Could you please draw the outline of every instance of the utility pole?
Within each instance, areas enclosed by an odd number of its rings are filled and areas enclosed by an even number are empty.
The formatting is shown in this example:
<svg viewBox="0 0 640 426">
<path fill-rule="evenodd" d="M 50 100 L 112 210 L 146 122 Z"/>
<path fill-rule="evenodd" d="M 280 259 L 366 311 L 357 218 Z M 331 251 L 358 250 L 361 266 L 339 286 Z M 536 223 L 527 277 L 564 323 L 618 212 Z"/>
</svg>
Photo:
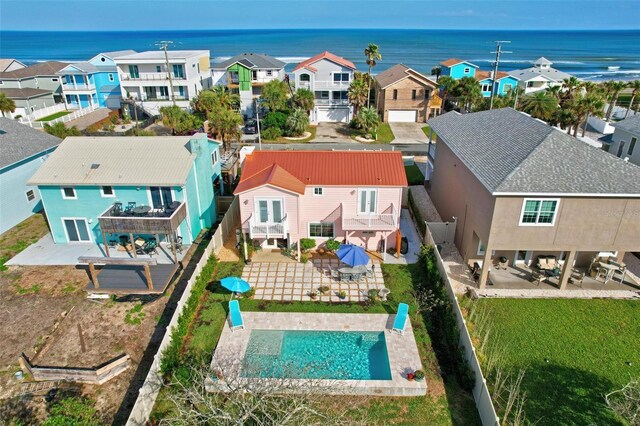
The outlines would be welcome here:
<svg viewBox="0 0 640 426">
<path fill-rule="evenodd" d="M 173 87 L 171 71 L 169 62 L 168 53 L 168 47 L 173 44 L 173 41 L 160 41 L 155 44 L 160 47 L 160 49 L 164 51 L 165 60 L 168 79 L 170 88 L 169 95 L 172 102 L 175 107 L 176 103 L 173 91 Z"/>
<path fill-rule="evenodd" d="M 260 106 L 257 98 L 255 99 L 256 111 L 256 123 L 258 136 L 259 148 L 260 152 L 262 149 L 261 141 L 260 126 L 259 110 L 259 106 Z"/>
<path fill-rule="evenodd" d="M 503 53 L 513 53 L 509 51 L 502 51 L 502 46 L 501 48 L 502 43 L 510 43 L 510 41 L 496 41 L 496 51 L 492 52 L 496 54 L 496 58 L 494 64 L 494 68 L 492 76 L 491 75 L 492 81 L 492 89 L 490 99 L 490 111 L 493 107 L 493 103 L 494 97 L 496 90 L 497 76 L 499 64 L 500 56 Z"/>
</svg>

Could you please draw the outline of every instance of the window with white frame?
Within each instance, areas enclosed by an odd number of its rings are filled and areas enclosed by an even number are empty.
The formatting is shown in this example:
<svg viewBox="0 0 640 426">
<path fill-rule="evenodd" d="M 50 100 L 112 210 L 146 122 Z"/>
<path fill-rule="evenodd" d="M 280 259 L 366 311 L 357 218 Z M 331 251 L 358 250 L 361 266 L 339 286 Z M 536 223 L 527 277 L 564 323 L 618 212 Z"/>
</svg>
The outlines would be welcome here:
<svg viewBox="0 0 640 426">
<path fill-rule="evenodd" d="M 323 188 L 321 187 L 314 187 L 314 195 L 318 196 L 322 196 L 323 194 Z"/>
<path fill-rule="evenodd" d="M 334 238 L 334 226 L 333 222 L 310 222 L 309 225 L 309 237 L 330 238 Z"/>
<path fill-rule="evenodd" d="M 465 67 L 463 71 L 464 71 L 464 74 L 466 74 L 470 73 L 470 69 L 469 67 Z"/>
<path fill-rule="evenodd" d="M 536 84 L 532 81 L 530 81 L 526 83 L 526 87 L 529 88 L 534 87 L 534 84 Z"/>
<path fill-rule="evenodd" d="M 377 191 L 376 189 L 360 189 L 358 195 L 358 214 L 372 214 L 376 213 Z"/>
<path fill-rule="evenodd" d="M 349 73 L 334 73 L 333 76 L 333 81 L 336 82 L 349 82 Z"/>
<path fill-rule="evenodd" d="M 114 81 L 114 75 L 111 73 L 109 73 L 108 76 L 109 81 L 112 82 Z"/>
<path fill-rule="evenodd" d="M 111 186 L 102 186 L 101 189 L 101 196 L 106 198 L 115 197 L 115 191 L 113 187 Z"/>
<path fill-rule="evenodd" d="M 61 190 L 63 199 L 77 199 L 75 188 L 71 187 L 63 187 Z"/>
<path fill-rule="evenodd" d="M 637 142 L 637 138 L 636 137 L 632 137 L 631 140 L 627 154 L 630 156 L 633 154 L 634 149 Z"/>
<path fill-rule="evenodd" d="M 33 201 L 36 197 L 35 198 L 35 194 L 34 190 L 29 190 L 25 192 L 28 202 L 29 202 Z"/>
<path fill-rule="evenodd" d="M 486 247 L 482 241 L 480 239 L 479 241 L 477 251 L 477 255 L 484 255 L 486 252 Z"/>
<path fill-rule="evenodd" d="M 486 84 L 482 84 L 481 90 L 483 91 L 481 92 L 490 92 L 491 90 L 491 84 L 489 83 L 484 83 Z"/>
<path fill-rule="evenodd" d="M 523 205 L 520 222 L 520 225 L 536 225 L 551 226 L 555 223 L 555 218 L 559 201 L 558 199 L 525 199 Z"/>
<path fill-rule="evenodd" d="M 273 75 L 273 71 L 271 70 L 266 70 L 266 76 L 271 76 Z"/>
<path fill-rule="evenodd" d="M 211 155 L 212 163 L 214 165 L 218 162 L 219 158 L 218 155 L 218 151 L 216 150 L 214 150 Z"/>
<path fill-rule="evenodd" d="M 51 81 L 53 82 L 57 82 L 60 80 L 57 78 L 52 78 Z"/>
</svg>

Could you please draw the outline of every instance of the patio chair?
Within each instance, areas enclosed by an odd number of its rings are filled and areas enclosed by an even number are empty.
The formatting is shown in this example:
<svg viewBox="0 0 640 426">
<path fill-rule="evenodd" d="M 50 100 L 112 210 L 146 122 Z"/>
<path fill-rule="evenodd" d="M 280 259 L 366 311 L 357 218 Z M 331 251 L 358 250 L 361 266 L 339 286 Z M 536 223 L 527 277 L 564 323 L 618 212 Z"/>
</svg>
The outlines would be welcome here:
<svg viewBox="0 0 640 426">
<path fill-rule="evenodd" d="M 340 274 L 338 270 L 332 268 L 331 270 L 330 268 L 330 275 L 332 279 L 336 281 L 340 281 Z"/>
<path fill-rule="evenodd" d="M 244 324 L 242 315 L 240 310 L 238 300 L 231 300 L 229 303 L 229 310 L 230 328 L 232 332 L 236 328 L 240 328 L 244 329 Z"/>
<path fill-rule="evenodd" d="M 546 274 L 535 271 L 531 271 L 531 282 L 537 285 L 538 287 L 546 278 Z"/>
<path fill-rule="evenodd" d="M 583 281 L 586 275 L 585 273 L 581 273 L 575 270 L 573 270 L 571 275 L 569 278 L 569 282 L 578 286 L 582 288 L 583 284 Z"/>
<path fill-rule="evenodd" d="M 114 216 L 119 216 L 123 211 L 123 206 L 121 202 L 118 202 L 114 203 L 111 214 Z"/>
<path fill-rule="evenodd" d="M 396 332 L 404 336 L 404 332 L 407 320 L 408 314 L 408 305 L 405 303 L 399 303 L 398 310 L 392 327 L 391 332 Z"/>
<path fill-rule="evenodd" d="M 137 203 L 135 202 L 128 202 L 127 206 L 125 210 L 126 212 L 130 212 L 136 207 Z"/>
<path fill-rule="evenodd" d="M 157 241 L 155 238 L 150 238 L 147 242 L 143 248 L 143 252 L 148 255 L 150 256 L 153 254 L 158 254 L 157 249 L 158 246 Z"/>
<path fill-rule="evenodd" d="M 169 250 L 173 250 L 174 246 L 178 253 L 182 254 L 182 237 L 180 236 L 179 235 L 176 239 L 176 240 L 175 244 L 174 244 L 170 242 L 166 245 Z"/>
</svg>

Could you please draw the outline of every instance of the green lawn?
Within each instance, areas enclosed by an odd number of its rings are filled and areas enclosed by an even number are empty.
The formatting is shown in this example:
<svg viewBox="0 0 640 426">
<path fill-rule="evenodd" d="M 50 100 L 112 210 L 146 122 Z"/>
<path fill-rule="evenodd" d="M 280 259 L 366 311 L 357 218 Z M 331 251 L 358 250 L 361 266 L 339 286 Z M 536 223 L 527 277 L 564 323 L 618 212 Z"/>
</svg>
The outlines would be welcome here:
<svg viewBox="0 0 640 426">
<path fill-rule="evenodd" d="M 427 138 L 429 137 L 430 127 L 431 126 L 425 125 L 426 126 L 422 127 L 422 130 L 427 137 Z M 435 140 L 436 135 L 434 131 L 433 134 L 433 140 Z"/>
<path fill-rule="evenodd" d="M 59 112 L 43 117 L 35 121 L 43 122 L 46 121 L 50 121 L 63 116 L 67 115 L 71 113 L 71 111 L 59 111 Z"/>
<path fill-rule="evenodd" d="M 525 408 L 528 420 L 539 425 L 552 425 L 565 424 L 588 425 L 620 424 L 606 406 L 603 395 L 628 383 L 631 377 L 640 378 L 640 302 L 615 300 L 568 300 L 482 299 L 474 303 L 489 310 L 492 326 L 492 335 L 497 336 L 502 347 L 506 348 L 506 363 L 513 368 L 525 367 L 527 372 L 521 388 L 527 393 Z"/>
<path fill-rule="evenodd" d="M 317 127 L 316 125 L 307 127 L 307 131 L 311 133 L 309 137 L 299 140 L 291 140 L 281 137 L 276 140 L 270 140 L 262 139 L 262 143 L 279 144 L 286 144 L 301 143 L 305 143 L 315 139 L 316 135 Z"/>
<path fill-rule="evenodd" d="M 370 143 L 377 144 L 387 144 L 392 142 L 395 138 L 395 137 L 388 123 L 380 123 L 378 130 L 377 137 L 376 141 Z M 364 132 L 360 129 L 350 129 L 350 137 L 355 140 L 356 136 L 364 137 Z"/>
<path fill-rule="evenodd" d="M 439 373 L 439 364 L 430 339 L 429 324 L 420 316 L 411 315 L 414 332 L 426 373 L 430 391 L 426 397 L 399 398 L 340 397 L 341 401 L 354 408 L 348 414 L 355 419 L 364 416 L 371 420 L 371 424 L 386 424 L 409 425 L 419 424 L 440 425 L 471 425 L 480 424 L 472 396 L 461 389 L 452 375 L 444 383 Z M 400 300 L 409 303 L 411 312 L 415 312 L 415 303 L 411 292 L 414 281 L 422 279 L 422 270 L 416 265 L 382 265 L 386 286 L 392 290 L 389 302 L 375 304 L 368 306 L 358 303 L 290 302 L 269 302 L 258 300 L 240 299 L 241 310 L 271 312 L 394 313 Z M 240 276 L 243 263 L 216 263 L 214 271 L 183 345 L 182 352 L 190 354 L 186 359 L 203 359 L 208 364 L 224 324 L 230 294 L 220 286 L 219 279 L 231 275 Z M 164 396 L 164 389 L 157 400 L 152 418 L 159 419 L 172 408 Z M 323 397 L 335 403 L 335 397 Z"/>
<path fill-rule="evenodd" d="M 407 178 L 409 185 L 424 185 L 424 176 L 420 170 L 417 165 L 413 164 L 414 165 L 405 165 L 405 170 Z"/>
</svg>

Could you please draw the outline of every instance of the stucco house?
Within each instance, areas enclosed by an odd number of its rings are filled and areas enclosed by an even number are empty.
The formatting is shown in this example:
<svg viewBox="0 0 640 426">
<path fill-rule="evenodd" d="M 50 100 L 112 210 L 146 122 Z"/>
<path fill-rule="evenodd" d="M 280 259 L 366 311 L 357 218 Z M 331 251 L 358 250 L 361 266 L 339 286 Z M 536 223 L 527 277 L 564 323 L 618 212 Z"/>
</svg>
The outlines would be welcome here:
<svg viewBox="0 0 640 426">
<path fill-rule="evenodd" d="M 467 61 L 465 61 L 455 58 L 450 58 L 440 63 L 442 76 L 449 76 L 454 79 L 460 79 L 464 77 L 475 77 L 475 74 L 479 67 L 478 66 Z"/>
<path fill-rule="evenodd" d="M 28 218 L 33 214 L 42 210 L 42 205 L 39 192 L 35 186 L 27 184 L 28 180 L 60 143 L 60 139 L 8 118 L 0 118 L 0 234 Z"/>
<path fill-rule="evenodd" d="M 319 246 L 330 238 L 363 246 L 370 250 L 395 247 L 395 232 L 399 227 L 403 187 L 407 186 L 402 154 L 398 151 L 351 151 L 345 152 L 323 151 L 256 151 L 246 156 L 241 179 L 235 191 L 239 201 L 242 231 L 257 244 L 265 248 L 289 247 L 295 242 L 299 248 L 300 238 L 313 238 Z"/>
<path fill-rule="evenodd" d="M 356 66 L 350 61 L 326 51 L 297 64 L 293 70 L 296 88 L 305 88 L 311 90 L 315 96 L 315 106 L 310 115 L 310 121 L 315 122 L 349 122 L 353 117 L 353 109 L 348 100 L 348 89 L 353 78 Z"/>
<path fill-rule="evenodd" d="M 640 138 L 640 114 L 636 114 L 623 120 L 612 124 L 615 129 L 611 137 L 611 141 L 608 147 L 608 152 L 618 157 L 640 166 L 640 148 L 636 147 Z"/>
<path fill-rule="evenodd" d="M 479 288 L 486 286 L 490 269 L 504 256 L 511 265 L 534 265 L 538 255 L 554 255 L 562 265 L 558 288 L 565 289 L 573 268 L 588 268 L 594 258 L 605 252 L 622 260 L 626 251 L 640 251 L 640 168 L 586 144 L 538 120 L 509 108 L 460 115 L 453 111 L 428 121 L 429 125 L 437 135 L 437 152 L 429 193 L 441 217 L 446 221 L 456 221 L 455 244 L 466 262 L 482 265 Z"/>
<path fill-rule="evenodd" d="M 546 89 L 550 87 L 558 86 L 562 85 L 563 80 L 571 77 L 571 75 L 550 66 L 554 63 L 542 56 L 533 62 L 533 66 L 529 68 L 511 71 L 508 74 L 518 79 L 520 86 L 525 90 L 525 94 L 527 94 Z"/>
<path fill-rule="evenodd" d="M 254 100 L 262 94 L 262 87 L 267 83 L 273 80 L 284 80 L 285 76 L 285 63 L 271 56 L 265 54 L 249 53 L 242 53 L 222 62 L 215 64 L 211 69 L 213 85 L 223 85 L 229 88 L 230 92 L 239 94 L 241 104 L 240 106 L 242 114 L 248 117 L 255 117 L 255 107 Z"/>
<path fill-rule="evenodd" d="M 16 107 L 14 113 L 9 113 L 9 117 L 13 118 L 19 115 L 25 117 L 38 110 L 53 106 L 57 103 L 62 102 L 62 86 L 57 72 L 64 68 L 68 64 L 55 61 L 48 61 L 25 67 L 12 70 L 14 71 L 0 72 L 0 92 L 5 94 L 9 98 L 14 100 Z"/>
<path fill-rule="evenodd" d="M 375 76 L 376 107 L 384 122 L 424 122 L 429 118 L 439 114 L 441 107 L 441 100 L 437 95 L 437 84 L 422 74 L 402 64 L 397 64 Z"/>
<path fill-rule="evenodd" d="M 190 244 L 202 229 L 211 227 L 216 219 L 213 182 L 220 174 L 219 142 L 208 139 L 206 134 L 201 133 L 191 136 L 147 137 L 68 137 L 29 180 L 29 185 L 37 186 L 42 199 L 53 239 L 56 244 L 101 244 L 117 241 L 119 237 L 129 235 L 158 237 L 165 241 L 180 236 L 186 244 Z"/>
</svg>

